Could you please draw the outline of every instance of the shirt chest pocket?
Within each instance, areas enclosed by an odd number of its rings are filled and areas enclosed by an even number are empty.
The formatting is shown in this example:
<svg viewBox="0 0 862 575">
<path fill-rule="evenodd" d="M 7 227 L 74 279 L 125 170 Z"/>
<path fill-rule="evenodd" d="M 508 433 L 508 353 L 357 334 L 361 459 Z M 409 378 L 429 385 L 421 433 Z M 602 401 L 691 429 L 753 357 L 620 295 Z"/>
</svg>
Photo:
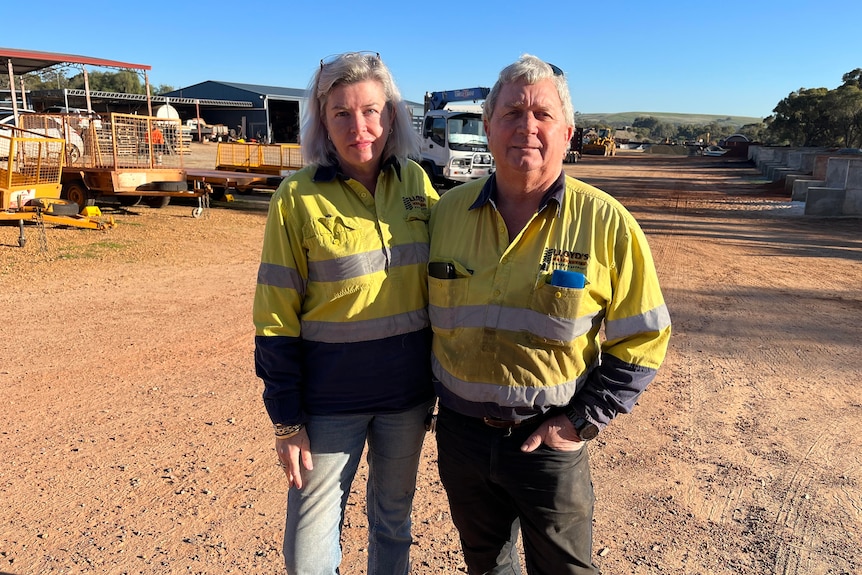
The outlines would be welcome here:
<svg viewBox="0 0 862 575">
<path fill-rule="evenodd" d="M 373 241 L 376 236 L 373 224 L 366 220 L 335 215 L 337 216 L 323 216 L 307 221 L 303 230 L 304 242 L 308 255 L 308 262 L 333 260 L 367 251 L 373 248 Z"/>
<path fill-rule="evenodd" d="M 570 346 L 575 339 L 591 331 L 596 314 L 595 304 L 588 295 L 588 290 L 584 288 L 570 288 L 543 284 L 532 293 L 530 308 L 535 312 L 536 321 L 529 331 L 531 340 L 542 344 L 556 346 Z"/>
</svg>

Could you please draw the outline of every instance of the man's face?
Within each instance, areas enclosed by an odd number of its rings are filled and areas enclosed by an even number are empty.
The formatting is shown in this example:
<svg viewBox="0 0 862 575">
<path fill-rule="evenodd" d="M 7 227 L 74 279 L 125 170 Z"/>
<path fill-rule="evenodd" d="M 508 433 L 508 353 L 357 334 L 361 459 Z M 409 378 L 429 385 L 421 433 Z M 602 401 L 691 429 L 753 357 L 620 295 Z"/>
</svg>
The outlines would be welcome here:
<svg viewBox="0 0 862 575">
<path fill-rule="evenodd" d="M 572 136 L 572 128 L 566 124 L 560 99 L 552 79 L 547 79 L 534 84 L 527 84 L 521 81 L 504 85 L 499 95 L 492 117 L 485 124 L 490 150 L 494 155 L 499 175 L 504 177 L 507 172 L 526 172 L 535 171 L 545 177 L 555 177 L 559 175 L 567 146 Z"/>
</svg>

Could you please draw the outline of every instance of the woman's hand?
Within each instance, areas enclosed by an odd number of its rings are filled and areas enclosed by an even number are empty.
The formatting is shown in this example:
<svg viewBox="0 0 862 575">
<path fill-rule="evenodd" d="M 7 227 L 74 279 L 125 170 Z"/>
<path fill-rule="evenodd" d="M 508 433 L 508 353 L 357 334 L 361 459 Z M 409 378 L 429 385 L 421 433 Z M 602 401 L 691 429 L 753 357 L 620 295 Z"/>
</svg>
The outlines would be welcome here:
<svg viewBox="0 0 862 575">
<path fill-rule="evenodd" d="M 312 470 L 313 466 L 309 439 L 306 429 L 303 427 L 297 434 L 289 438 L 284 439 L 276 438 L 275 443 L 275 447 L 279 460 L 280 464 L 284 471 L 290 485 L 295 485 L 297 489 L 302 488 L 302 484 L 301 469 Z"/>
</svg>

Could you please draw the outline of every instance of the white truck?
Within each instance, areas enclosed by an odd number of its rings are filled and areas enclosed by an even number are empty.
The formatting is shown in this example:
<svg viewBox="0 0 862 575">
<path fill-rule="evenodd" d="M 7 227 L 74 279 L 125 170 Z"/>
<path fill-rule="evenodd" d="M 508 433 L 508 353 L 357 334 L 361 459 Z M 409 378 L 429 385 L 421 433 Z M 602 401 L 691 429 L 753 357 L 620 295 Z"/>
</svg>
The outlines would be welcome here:
<svg viewBox="0 0 862 575">
<path fill-rule="evenodd" d="M 486 88 L 471 88 L 449 91 L 427 92 L 425 98 L 425 112 L 421 133 L 422 139 L 420 163 L 434 183 L 445 188 L 477 179 L 492 174 L 495 169 L 494 159 L 489 150 L 482 120 L 481 106 L 478 102 L 486 98 L 490 90 Z"/>
</svg>

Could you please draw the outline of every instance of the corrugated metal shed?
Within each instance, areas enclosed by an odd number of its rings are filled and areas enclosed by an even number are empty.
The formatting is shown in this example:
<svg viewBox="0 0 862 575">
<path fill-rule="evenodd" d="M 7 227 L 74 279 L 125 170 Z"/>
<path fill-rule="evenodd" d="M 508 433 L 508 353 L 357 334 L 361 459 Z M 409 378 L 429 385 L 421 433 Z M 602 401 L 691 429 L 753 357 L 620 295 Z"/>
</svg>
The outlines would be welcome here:
<svg viewBox="0 0 862 575">
<path fill-rule="evenodd" d="M 235 137 L 274 143 L 298 143 L 299 137 L 300 119 L 307 101 L 306 90 L 291 88 L 210 80 L 172 91 L 161 95 L 170 98 L 234 101 L 248 101 L 251 107 L 241 109 L 209 105 L 200 109 L 200 114 L 207 123 L 227 125 Z"/>
<path fill-rule="evenodd" d="M 201 108 L 201 115 L 206 122 L 213 124 L 225 124 L 233 131 L 236 137 L 250 138 L 272 143 L 298 143 L 301 118 L 307 104 L 307 90 L 303 89 L 263 85 L 209 80 L 169 92 L 161 95 L 170 98 L 198 99 L 230 101 L 248 101 L 251 105 L 250 109 L 222 108 L 216 105 L 208 105 Z M 406 102 L 414 116 L 418 115 L 420 124 L 423 104 L 412 102 Z"/>
</svg>

